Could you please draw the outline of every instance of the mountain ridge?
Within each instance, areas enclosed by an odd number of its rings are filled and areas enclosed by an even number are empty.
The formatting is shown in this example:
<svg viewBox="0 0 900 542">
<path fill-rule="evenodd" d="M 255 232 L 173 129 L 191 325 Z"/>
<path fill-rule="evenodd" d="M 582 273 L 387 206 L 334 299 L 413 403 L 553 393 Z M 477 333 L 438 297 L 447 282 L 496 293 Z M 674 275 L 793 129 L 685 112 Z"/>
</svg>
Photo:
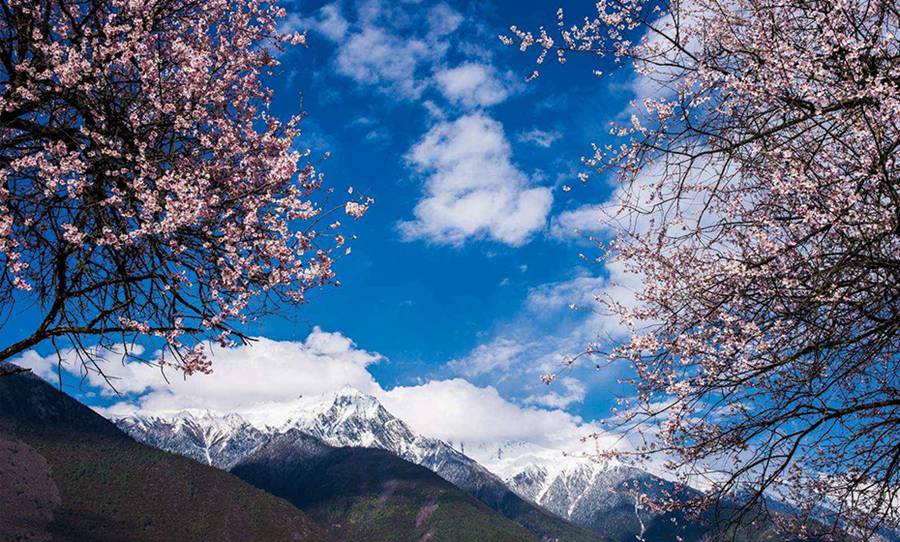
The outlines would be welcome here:
<svg viewBox="0 0 900 542">
<path fill-rule="evenodd" d="M 410 462 L 427 468 L 503 515 L 522 525 L 539 536 L 563 541 L 586 542 L 601 540 L 601 536 L 555 515 L 512 492 L 501 479 L 474 460 L 442 441 L 416 434 L 405 422 L 389 413 L 375 397 L 348 387 L 333 393 L 315 397 L 302 397 L 288 404 L 247 409 L 230 417 L 234 431 L 222 433 L 223 422 L 219 419 L 227 414 L 194 409 L 182 412 L 170 412 L 159 415 L 131 415 L 113 419 L 118 426 L 138 440 L 224 468 L 231 468 L 264 444 L 268 438 L 291 429 L 296 429 L 321 439 L 330 446 L 378 448 L 389 451 Z"/>
<path fill-rule="evenodd" d="M 613 461 L 600 462 L 546 450 L 536 454 L 529 452 L 494 462 L 493 471 L 443 441 L 417 434 L 401 419 L 389 413 L 376 398 L 348 386 L 336 392 L 310 397 L 300 397 L 288 403 L 270 404 L 228 413 L 195 409 L 168 412 L 161 415 L 134 415 L 116 418 L 117 425 L 136 438 L 223 468 L 233 468 L 275 436 L 294 429 L 336 447 L 383 449 L 411 463 L 425 467 L 543 539 L 576 542 L 609 541 L 626 542 L 641 534 L 648 540 L 671 540 L 700 541 L 715 529 L 716 521 L 706 525 L 689 521 L 680 513 L 658 515 L 639 505 L 635 490 L 651 495 L 675 494 L 675 484 L 648 472 Z M 777 540 L 770 524 L 761 527 L 740 528 L 735 540 Z"/>
</svg>

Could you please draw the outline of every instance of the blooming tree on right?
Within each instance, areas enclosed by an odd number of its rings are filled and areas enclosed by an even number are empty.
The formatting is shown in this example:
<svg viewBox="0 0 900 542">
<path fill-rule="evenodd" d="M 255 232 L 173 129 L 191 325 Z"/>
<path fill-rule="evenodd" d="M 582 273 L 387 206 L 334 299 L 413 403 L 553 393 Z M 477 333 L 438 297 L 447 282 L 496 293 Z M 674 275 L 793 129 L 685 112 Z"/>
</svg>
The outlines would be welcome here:
<svg viewBox="0 0 900 542">
<path fill-rule="evenodd" d="M 630 339 L 610 352 L 589 344 L 587 353 L 632 361 L 636 396 L 626 401 L 620 423 L 644 432 L 646 444 L 633 454 L 640 460 L 662 454 L 683 481 L 710 489 L 697 498 L 705 505 L 740 502 L 738 519 L 765 509 L 768 495 L 788 501 L 798 513 L 785 526 L 807 536 L 814 525 L 869 537 L 882 528 L 897 528 L 900 521 L 900 300 L 900 11 L 893 1 L 700 0 L 661 2 L 643 0 L 599 1 L 596 16 L 569 27 L 560 11 L 558 31 L 532 33 L 516 28 L 501 40 L 524 50 L 537 47 L 541 64 L 548 54 L 564 62 L 570 53 L 594 55 L 633 65 L 637 92 L 629 125 L 615 129 L 618 145 L 596 146 L 586 165 L 617 175 L 621 200 L 609 223 L 616 235 L 603 247 L 607 256 L 643 279 L 634 303 L 603 301 L 630 330 Z M 673 500 L 660 506 L 685 506 L 685 500 Z"/>
</svg>

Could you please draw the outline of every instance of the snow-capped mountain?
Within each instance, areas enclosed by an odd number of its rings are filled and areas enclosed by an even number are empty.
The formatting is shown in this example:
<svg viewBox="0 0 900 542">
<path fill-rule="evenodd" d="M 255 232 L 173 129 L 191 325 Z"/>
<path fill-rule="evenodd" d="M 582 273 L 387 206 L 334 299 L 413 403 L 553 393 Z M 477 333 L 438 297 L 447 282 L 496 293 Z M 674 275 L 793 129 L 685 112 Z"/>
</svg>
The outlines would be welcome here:
<svg viewBox="0 0 900 542">
<path fill-rule="evenodd" d="M 521 443 L 508 443 L 495 451 L 472 449 L 486 467 L 443 441 L 416 434 L 405 422 L 388 412 L 376 398 L 349 387 L 334 393 L 297 399 L 288 403 L 266 404 L 240 410 L 240 414 L 195 409 L 149 415 L 133 415 L 112 420 L 138 441 L 224 469 L 230 469 L 288 432 L 306 434 L 334 447 L 360 447 L 386 450 L 407 461 L 424 466 L 543 539 L 576 542 L 595 542 L 600 539 L 626 541 L 642 534 L 646 540 L 702 540 L 707 529 L 700 524 L 681 521 L 670 514 L 659 516 L 637 506 L 635 496 L 639 492 L 651 495 L 674 491 L 674 484 L 649 473 L 614 462 L 593 462 L 588 451 L 584 457 L 566 455 L 562 449 L 540 448 Z M 747 539 L 764 539 L 764 531 L 752 531 Z"/>
<path fill-rule="evenodd" d="M 502 514 L 538 534 L 568 540 L 595 540 L 590 533 L 555 516 L 512 492 L 500 478 L 469 457 L 442 441 L 417 434 L 404 422 L 387 411 L 376 398 L 349 387 L 334 393 L 311 397 L 302 397 L 288 403 L 266 404 L 242 410 L 240 414 L 197 410 L 190 410 L 152 415 L 134 415 L 113 420 L 119 427 L 138 441 L 224 469 L 229 469 L 259 449 L 271 439 L 290 431 L 299 431 L 315 437 L 332 446 L 376 448 L 386 450 L 410 462 L 426 467 Z"/>
<path fill-rule="evenodd" d="M 193 409 L 155 415 L 134 415 L 113 420 L 117 425 L 139 441 L 221 468 L 227 469 L 257 449 L 269 436 L 296 429 L 316 437 L 333 446 L 378 448 L 390 451 L 404 459 L 427 467 L 457 485 L 473 475 L 472 471 L 487 477 L 496 478 L 477 463 L 442 441 L 415 434 L 405 423 L 388 412 L 376 398 L 348 387 L 332 394 L 298 399 L 287 404 L 263 405 L 237 413 L 223 413 Z"/>
<path fill-rule="evenodd" d="M 652 491 L 655 487 L 664 486 L 669 489 L 670 484 L 645 472 L 619 464 L 593 461 L 588 458 L 564 456 L 560 453 L 554 462 L 545 457 L 525 464 L 517 471 L 504 477 L 507 486 L 520 496 L 538 504 L 561 517 L 568 519 L 578 524 L 609 533 L 612 528 L 623 533 L 638 532 L 653 520 L 653 514 L 636 506 L 634 484 L 639 484 L 642 491 Z"/>
<path fill-rule="evenodd" d="M 112 420 L 118 427 L 139 441 L 157 448 L 187 456 L 197 461 L 218 467 L 226 470 L 257 449 L 268 437 L 268 433 L 256 428 L 241 416 L 234 413 L 220 414 L 203 410 L 184 410 L 170 415 L 162 416 L 133 416 Z"/>
</svg>

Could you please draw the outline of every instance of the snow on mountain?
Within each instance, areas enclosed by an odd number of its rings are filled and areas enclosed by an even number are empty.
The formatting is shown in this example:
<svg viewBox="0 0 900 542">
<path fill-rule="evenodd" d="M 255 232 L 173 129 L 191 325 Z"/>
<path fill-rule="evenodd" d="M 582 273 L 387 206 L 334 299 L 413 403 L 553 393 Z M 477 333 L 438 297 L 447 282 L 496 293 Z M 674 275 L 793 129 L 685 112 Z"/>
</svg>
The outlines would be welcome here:
<svg viewBox="0 0 900 542">
<path fill-rule="evenodd" d="M 232 413 L 223 414 L 205 410 L 192 409 L 161 416 L 145 416 L 137 415 L 111 420 L 121 429 L 139 441 L 157 448 L 187 456 L 197 461 L 225 469 L 229 468 L 254 451 L 267 439 L 267 433 L 256 428 L 239 415 Z"/>
<path fill-rule="evenodd" d="M 349 387 L 336 392 L 312 397 L 299 397 L 293 401 L 259 405 L 241 410 L 240 414 L 199 410 L 188 410 L 150 415 L 134 415 L 113 420 L 117 425 L 139 441 L 224 469 L 229 469 L 261 447 L 269 438 L 295 429 L 318 438 L 332 446 L 368 447 L 387 450 L 406 460 L 426 467 L 496 509 L 501 509 L 510 498 L 510 490 L 525 501 L 535 503 L 561 517 L 586 526 L 594 526 L 598 520 L 597 515 L 613 509 L 631 515 L 629 522 L 637 519 L 632 497 L 623 489 L 624 481 L 647 478 L 648 474 L 613 463 L 599 463 L 585 457 L 566 456 L 561 450 L 536 448 L 532 445 L 510 443 L 495 451 L 470 448 L 488 468 L 442 441 L 414 433 L 407 424 L 387 411 L 376 398 Z"/>
<path fill-rule="evenodd" d="M 595 540 L 592 534 L 551 514 L 512 492 L 501 479 L 474 460 L 442 441 L 414 433 L 407 424 L 387 411 L 376 398 L 349 387 L 337 392 L 313 397 L 301 397 L 289 402 L 262 405 L 241 409 L 240 414 L 197 410 L 191 410 L 145 415 L 137 414 L 112 420 L 122 429 L 138 441 L 224 469 L 229 469 L 259 449 L 271 439 L 290 431 L 298 431 L 318 438 L 329 445 L 337 447 L 363 447 L 387 450 L 408 461 L 426 467 L 497 511 L 543 536 L 566 533 L 565 540 Z"/>
<path fill-rule="evenodd" d="M 649 474 L 623 465 L 596 463 L 584 458 L 568 460 L 561 458 L 556 462 L 537 462 L 528 464 L 515 474 L 503 479 L 512 491 L 560 516 L 582 525 L 593 526 L 598 518 L 598 513 L 606 514 L 611 510 L 626 510 L 635 515 L 645 513 L 634 509 L 635 500 L 633 491 L 625 487 L 628 482 L 640 482 L 643 489 L 653 485 L 665 483 Z"/>
<path fill-rule="evenodd" d="M 321 439 L 329 445 L 378 448 L 390 451 L 402 458 L 429 468 L 451 482 L 467 490 L 478 489 L 486 485 L 503 485 L 499 479 L 476 462 L 442 441 L 415 434 L 403 421 L 389 413 L 376 398 L 348 386 L 336 392 L 312 397 L 302 397 L 286 403 L 263 404 L 242 410 L 240 414 L 215 412 L 206 410 L 189 410 L 151 415 L 137 414 L 112 420 L 122 429 L 139 441 L 219 467 L 227 469 L 254 451 L 272 435 L 296 429 Z"/>
<path fill-rule="evenodd" d="M 548 448 L 529 443 L 508 443 L 488 455 L 485 450 L 472 450 L 474 456 L 487 468 L 503 480 L 507 487 L 521 497 L 537 504 L 559 516 L 582 525 L 592 526 L 598 522 L 598 516 L 603 516 L 613 509 L 629 511 L 632 521 L 637 519 L 633 492 L 625 488 L 626 483 L 639 482 L 644 488 L 668 483 L 650 474 L 624 465 L 617 461 L 596 459 L 599 455 L 590 440 L 588 443 L 575 442 L 560 444 L 560 448 Z"/>
</svg>

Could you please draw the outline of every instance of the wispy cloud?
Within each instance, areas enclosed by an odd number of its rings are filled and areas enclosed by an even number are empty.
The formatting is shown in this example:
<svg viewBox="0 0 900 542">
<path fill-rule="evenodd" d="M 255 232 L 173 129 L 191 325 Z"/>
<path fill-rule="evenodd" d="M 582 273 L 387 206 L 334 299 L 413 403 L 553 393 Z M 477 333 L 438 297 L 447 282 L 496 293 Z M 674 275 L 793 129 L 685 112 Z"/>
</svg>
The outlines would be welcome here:
<svg viewBox="0 0 900 542">
<path fill-rule="evenodd" d="M 600 204 L 586 204 L 573 209 L 564 211 L 551 220 L 550 235 L 558 239 L 583 238 L 599 232 L 608 231 L 608 227 L 605 222 L 607 206 Z"/>
<path fill-rule="evenodd" d="M 432 84 L 433 67 L 443 61 L 450 47 L 447 36 L 456 30 L 462 22 L 462 16 L 447 4 L 438 4 L 424 11 L 419 5 L 392 4 L 369 0 L 358 2 L 349 7 L 339 3 L 327 4 L 310 17 L 296 19 L 296 25 L 303 25 L 336 44 L 337 50 L 334 62 L 337 72 L 361 84 L 373 86 L 391 95 L 406 99 L 419 98 L 424 90 Z M 349 19 L 347 13 L 355 14 L 355 18 Z"/>
<path fill-rule="evenodd" d="M 541 147 L 548 148 L 552 146 L 554 142 L 561 138 L 562 134 L 556 131 L 548 131 L 537 128 L 533 128 L 533 129 L 520 133 L 517 138 L 520 142 L 530 143 Z"/>
<path fill-rule="evenodd" d="M 479 345 L 464 357 L 450 361 L 447 366 L 453 371 L 469 378 L 485 374 L 501 374 L 506 370 L 513 366 L 526 351 L 529 345 L 518 341 L 502 337 L 498 337 L 489 343 Z"/>
<path fill-rule="evenodd" d="M 529 404 L 535 404 L 548 407 L 564 409 L 572 404 L 579 403 L 585 399 L 587 391 L 587 387 L 578 379 L 570 377 L 565 377 L 560 380 L 556 389 L 562 391 L 551 391 L 544 393 L 532 395 L 526 398 L 525 402 Z"/>
</svg>

